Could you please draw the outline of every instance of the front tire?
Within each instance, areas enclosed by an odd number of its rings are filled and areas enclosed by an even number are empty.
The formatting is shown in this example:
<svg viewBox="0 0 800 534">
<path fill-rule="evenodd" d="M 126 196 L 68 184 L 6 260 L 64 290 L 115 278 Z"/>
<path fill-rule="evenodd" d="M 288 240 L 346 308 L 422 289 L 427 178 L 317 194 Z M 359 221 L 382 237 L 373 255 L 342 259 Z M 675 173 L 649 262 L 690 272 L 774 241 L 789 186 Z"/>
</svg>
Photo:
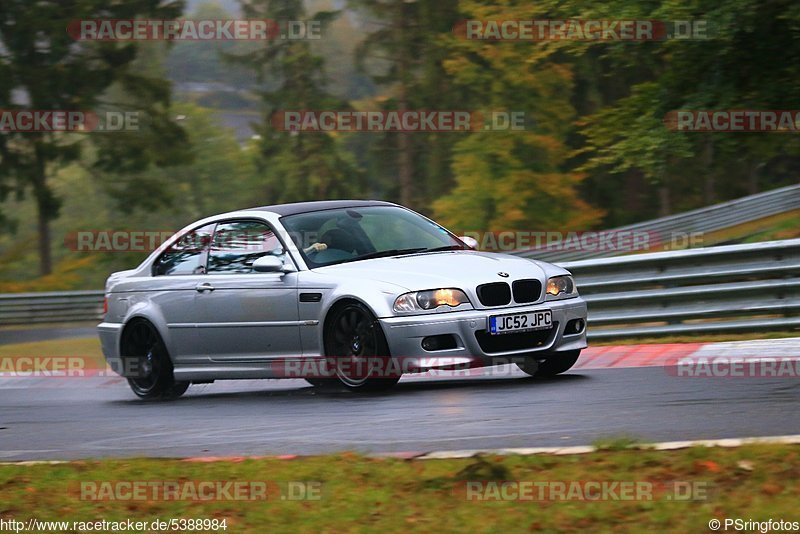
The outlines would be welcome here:
<svg viewBox="0 0 800 534">
<path fill-rule="evenodd" d="M 334 309 L 325 323 L 324 344 L 327 367 L 340 383 L 349 389 L 361 391 L 379 391 L 389 389 L 399 381 L 401 372 L 391 372 L 391 360 L 387 343 L 381 328 L 372 312 L 361 303 L 349 302 Z M 306 380 L 316 386 L 328 383 L 319 379 Z"/>
<path fill-rule="evenodd" d="M 565 372 L 574 366 L 579 357 L 581 350 L 575 350 L 558 353 L 552 357 L 543 361 L 538 361 L 532 358 L 526 358 L 524 362 L 518 362 L 517 366 L 525 373 L 535 377 L 551 377 Z"/>
<path fill-rule="evenodd" d="M 137 320 L 132 323 L 126 329 L 122 344 L 122 354 L 125 372 L 128 383 L 133 392 L 141 399 L 149 400 L 170 399 L 180 397 L 188 388 L 189 382 L 174 381 L 173 365 L 162 339 L 153 325 L 146 320 Z"/>
</svg>

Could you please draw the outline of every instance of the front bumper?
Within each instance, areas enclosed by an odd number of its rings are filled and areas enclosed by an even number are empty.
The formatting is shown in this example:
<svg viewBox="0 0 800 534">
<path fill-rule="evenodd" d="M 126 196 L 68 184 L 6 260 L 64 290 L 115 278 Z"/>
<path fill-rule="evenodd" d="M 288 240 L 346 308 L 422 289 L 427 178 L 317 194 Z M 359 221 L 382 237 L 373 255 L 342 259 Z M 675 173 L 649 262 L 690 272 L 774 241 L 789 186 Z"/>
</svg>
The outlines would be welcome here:
<svg viewBox="0 0 800 534">
<path fill-rule="evenodd" d="M 422 371 L 430 369 L 486 366 L 519 361 L 527 357 L 546 359 L 567 351 L 579 350 L 587 347 L 586 330 L 587 306 L 581 296 L 562 300 L 542 302 L 534 305 L 509 308 L 474 310 L 436 314 L 379 318 L 392 357 L 401 358 L 405 367 Z M 488 337 L 486 330 L 489 316 L 513 313 L 524 313 L 547 309 L 552 311 L 553 326 L 550 330 L 529 332 L 530 343 L 526 345 L 525 339 L 516 339 L 515 347 L 505 351 L 501 338 L 505 336 L 522 336 L 526 334 L 506 334 Z M 428 336 L 451 335 L 455 337 L 456 347 L 443 350 L 426 351 L 422 346 L 422 340 Z M 580 332 L 565 334 L 565 325 L 576 319 L 583 320 L 584 327 Z"/>
<path fill-rule="evenodd" d="M 113 368 L 120 363 L 120 340 L 124 326 L 122 323 L 113 323 L 103 322 L 98 325 L 97 329 L 100 340 L 102 351 L 106 360 Z"/>
</svg>

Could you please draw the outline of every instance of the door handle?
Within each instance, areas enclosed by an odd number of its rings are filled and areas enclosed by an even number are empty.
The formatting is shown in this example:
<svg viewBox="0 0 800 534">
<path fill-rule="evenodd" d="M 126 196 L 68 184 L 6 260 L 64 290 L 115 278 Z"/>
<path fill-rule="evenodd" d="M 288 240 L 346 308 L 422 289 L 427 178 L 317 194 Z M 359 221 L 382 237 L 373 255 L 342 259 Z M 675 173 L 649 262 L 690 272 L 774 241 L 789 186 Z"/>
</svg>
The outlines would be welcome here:
<svg viewBox="0 0 800 534">
<path fill-rule="evenodd" d="M 195 287 L 196 291 L 201 292 L 201 293 L 207 291 L 214 291 L 215 288 L 208 282 L 204 282 L 199 284 Z"/>
</svg>

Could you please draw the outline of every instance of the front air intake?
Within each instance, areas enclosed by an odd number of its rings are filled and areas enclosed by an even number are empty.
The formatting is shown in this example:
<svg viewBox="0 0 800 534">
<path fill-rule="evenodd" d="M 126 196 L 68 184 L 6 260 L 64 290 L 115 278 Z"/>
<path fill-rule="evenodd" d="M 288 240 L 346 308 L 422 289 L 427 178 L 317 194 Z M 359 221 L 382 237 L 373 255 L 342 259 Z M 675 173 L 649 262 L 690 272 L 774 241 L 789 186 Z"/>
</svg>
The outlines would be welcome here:
<svg viewBox="0 0 800 534">
<path fill-rule="evenodd" d="M 519 280 L 513 282 L 513 293 L 515 302 L 521 304 L 526 303 L 530 303 L 538 301 L 541 295 L 542 289 L 542 285 L 539 280 L 531 279 Z"/>
<path fill-rule="evenodd" d="M 484 284 L 477 287 L 477 294 L 480 301 L 484 306 L 503 306 L 509 304 L 511 300 L 511 290 L 509 285 L 504 282 L 498 282 L 494 283 Z"/>
</svg>

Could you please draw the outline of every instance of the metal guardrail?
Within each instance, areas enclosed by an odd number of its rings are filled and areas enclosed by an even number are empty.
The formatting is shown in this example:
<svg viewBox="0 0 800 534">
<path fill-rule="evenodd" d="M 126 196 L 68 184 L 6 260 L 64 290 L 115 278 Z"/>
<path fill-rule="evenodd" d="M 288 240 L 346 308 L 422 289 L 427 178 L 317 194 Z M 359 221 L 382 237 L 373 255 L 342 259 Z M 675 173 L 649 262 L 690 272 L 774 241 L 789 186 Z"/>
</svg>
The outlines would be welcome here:
<svg viewBox="0 0 800 534">
<path fill-rule="evenodd" d="M 0 294 L 0 325 L 11 325 L 41 323 L 60 323 L 99 320 L 102 314 L 104 293 L 100 291 L 66 291 L 62 292 L 48 292 L 5 294 Z"/>
<path fill-rule="evenodd" d="M 785 330 L 800 328 L 800 239 L 744 245 L 735 245 L 570 262 L 561 264 L 575 275 L 581 293 L 589 304 L 589 339 L 727 332 L 757 332 L 776 329 Z M 0 295 L 0 325 L 97 320 L 102 314 L 103 291 L 10 294 Z"/>
<path fill-rule="evenodd" d="M 589 304 L 589 339 L 708 333 L 755 332 L 770 330 L 789 330 L 800 327 L 800 239 L 725 246 L 560 263 L 572 272 L 581 293 Z"/>
<path fill-rule="evenodd" d="M 662 243 L 670 243 L 673 235 L 685 236 L 695 233 L 707 233 L 742 224 L 789 211 L 800 209 L 800 184 L 797 184 L 678 214 L 662 218 L 642 222 L 603 231 L 607 233 L 642 232 L 659 237 Z M 573 248 L 568 250 L 520 250 L 512 253 L 525 257 L 530 257 L 550 262 L 579 260 L 615 256 L 621 253 L 613 250 L 577 250 Z M 557 249 L 560 243 L 555 243 L 553 248 Z"/>
</svg>

